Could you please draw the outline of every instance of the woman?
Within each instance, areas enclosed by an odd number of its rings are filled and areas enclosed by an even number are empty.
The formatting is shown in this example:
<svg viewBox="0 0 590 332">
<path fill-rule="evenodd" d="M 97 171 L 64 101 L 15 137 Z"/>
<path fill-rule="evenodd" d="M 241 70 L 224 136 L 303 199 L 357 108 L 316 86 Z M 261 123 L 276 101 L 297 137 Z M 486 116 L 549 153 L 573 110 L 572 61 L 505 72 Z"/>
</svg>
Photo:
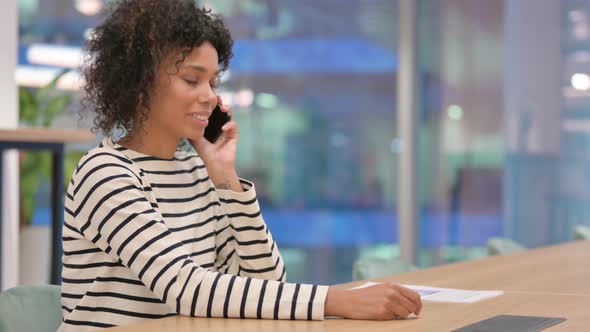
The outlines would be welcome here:
<svg viewBox="0 0 590 332">
<path fill-rule="evenodd" d="M 356 290 L 340 290 L 325 286 L 286 283 L 285 267 L 277 246 L 262 219 L 253 184 L 239 178 L 234 166 L 238 136 L 237 123 L 229 122 L 223 128 L 223 134 L 214 145 L 202 137 L 213 108 L 221 103 L 214 90 L 219 76 L 228 66 L 232 53 L 232 40 L 222 21 L 205 10 L 197 8 L 193 0 L 128 0 L 117 2 L 104 22 L 95 29 L 87 47 L 88 57 L 84 73 L 85 79 L 86 105 L 93 105 L 95 129 L 102 131 L 106 138 L 80 160 L 68 189 L 63 237 L 62 331 L 82 331 L 130 324 L 140 319 L 183 315 L 190 316 L 320 320 L 329 315 L 360 319 L 383 319 L 406 318 L 410 313 L 420 314 L 421 304 L 418 294 L 399 285 L 383 284 Z M 199 154 L 179 151 L 178 146 L 185 138 Z M 124 133 L 116 143 L 113 137 L 118 130 Z"/>
</svg>

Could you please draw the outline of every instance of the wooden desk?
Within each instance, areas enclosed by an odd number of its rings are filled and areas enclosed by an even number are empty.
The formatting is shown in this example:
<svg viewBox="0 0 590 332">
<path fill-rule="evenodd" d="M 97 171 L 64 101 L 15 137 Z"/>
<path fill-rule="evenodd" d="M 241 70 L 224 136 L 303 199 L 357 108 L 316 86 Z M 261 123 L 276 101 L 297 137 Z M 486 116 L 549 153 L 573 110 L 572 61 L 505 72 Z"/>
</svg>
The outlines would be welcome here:
<svg viewBox="0 0 590 332">
<path fill-rule="evenodd" d="M 368 331 L 448 331 L 501 314 L 564 317 L 569 320 L 552 327 L 547 331 L 590 331 L 590 294 L 589 290 L 590 272 L 589 262 L 590 254 L 590 241 L 578 241 L 578 242 L 528 251 L 516 254 L 445 266 L 408 273 L 379 280 L 447 287 L 471 288 L 485 290 L 499 289 L 504 290 L 506 294 L 495 298 L 472 304 L 447 304 L 424 302 L 423 310 L 420 318 L 395 321 L 359 321 L 336 319 L 329 319 L 319 322 L 191 318 L 187 317 L 174 317 L 158 320 L 146 321 L 135 325 L 110 329 L 114 332 L 189 331 L 232 331 L 236 330 L 261 332 L 272 331 L 301 331 L 310 332 L 363 330 Z M 359 284 L 358 282 L 337 286 L 346 288 Z"/>
<path fill-rule="evenodd" d="M 385 278 L 400 283 L 426 285 L 440 287 L 477 289 L 500 289 L 505 291 L 524 292 L 540 292 L 548 294 L 560 294 L 564 295 L 577 294 L 582 294 L 590 296 L 590 241 L 576 241 L 556 246 L 552 246 L 501 256 L 496 256 L 480 260 L 446 265 L 399 275 L 392 278 Z"/>
<path fill-rule="evenodd" d="M 17 143 L 21 142 L 34 143 L 41 143 L 39 144 L 50 143 L 64 144 L 71 143 L 92 143 L 96 141 L 96 136 L 87 130 L 77 129 L 60 129 L 38 128 L 19 128 L 17 129 L 0 129 L 0 142 L 5 143 Z"/>
<path fill-rule="evenodd" d="M 4 151 L 9 149 L 30 150 L 48 150 L 52 152 L 53 165 L 52 170 L 52 180 L 53 182 L 51 198 L 52 216 L 52 231 L 51 284 L 58 284 L 60 280 L 61 270 L 61 229 L 63 222 L 64 209 L 63 205 L 64 189 L 63 185 L 64 159 L 64 145 L 70 143 L 94 143 L 97 137 L 88 130 L 68 130 L 41 128 L 22 128 L 20 129 L 0 129 L 0 175 L 2 174 L 2 164 L 3 160 L 2 155 Z M 0 211 L 2 210 L 2 176 L 0 176 Z M 0 248 L 2 248 L 2 219 L 0 214 Z M 0 255 L 0 270 L 2 265 L 1 259 L 2 255 Z M 0 276 L 0 286 L 2 281 Z"/>
</svg>

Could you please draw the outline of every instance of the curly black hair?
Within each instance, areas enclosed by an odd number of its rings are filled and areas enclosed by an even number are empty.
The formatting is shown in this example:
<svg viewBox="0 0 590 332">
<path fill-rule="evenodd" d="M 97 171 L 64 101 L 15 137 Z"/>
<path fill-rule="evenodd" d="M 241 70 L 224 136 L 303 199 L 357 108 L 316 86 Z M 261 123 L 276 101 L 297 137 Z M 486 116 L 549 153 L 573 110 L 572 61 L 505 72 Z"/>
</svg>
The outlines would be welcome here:
<svg viewBox="0 0 590 332">
<path fill-rule="evenodd" d="M 86 57 L 83 69 L 83 77 L 85 81 L 82 114 L 89 111 L 95 114 L 93 132 L 101 131 L 106 136 L 111 136 L 115 130 L 122 130 L 128 134 L 140 128 L 143 121 L 148 117 L 150 100 L 149 93 L 155 82 L 157 68 L 171 52 L 178 51 L 182 56 L 181 61 L 177 62 L 177 67 L 191 51 L 205 42 L 210 42 L 217 51 L 220 73 L 226 70 L 233 55 L 232 51 L 233 41 L 228 30 L 219 16 L 197 6 L 194 0 L 121 0 L 113 2 L 108 10 L 106 19 L 94 29 L 86 47 Z"/>
</svg>

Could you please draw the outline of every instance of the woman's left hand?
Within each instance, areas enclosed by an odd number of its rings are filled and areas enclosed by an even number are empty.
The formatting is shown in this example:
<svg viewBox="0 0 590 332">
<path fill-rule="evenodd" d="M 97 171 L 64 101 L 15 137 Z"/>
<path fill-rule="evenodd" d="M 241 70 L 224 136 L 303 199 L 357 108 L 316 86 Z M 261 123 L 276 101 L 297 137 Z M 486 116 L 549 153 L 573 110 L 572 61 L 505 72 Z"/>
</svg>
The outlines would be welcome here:
<svg viewBox="0 0 590 332">
<path fill-rule="evenodd" d="M 222 127 L 222 134 L 215 143 L 211 143 L 202 136 L 197 140 L 188 140 L 195 149 L 204 162 L 210 177 L 215 186 L 220 189 L 230 189 L 236 191 L 242 191 L 235 167 L 235 163 L 238 139 L 238 129 L 237 125 L 234 121 L 230 121 Z M 221 106 L 221 109 L 224 112 L 231 114 L 231 110 L 229 106 Z M 218 102 L 221 105 L 221 101 L 219 98 Z"/>
</svg>

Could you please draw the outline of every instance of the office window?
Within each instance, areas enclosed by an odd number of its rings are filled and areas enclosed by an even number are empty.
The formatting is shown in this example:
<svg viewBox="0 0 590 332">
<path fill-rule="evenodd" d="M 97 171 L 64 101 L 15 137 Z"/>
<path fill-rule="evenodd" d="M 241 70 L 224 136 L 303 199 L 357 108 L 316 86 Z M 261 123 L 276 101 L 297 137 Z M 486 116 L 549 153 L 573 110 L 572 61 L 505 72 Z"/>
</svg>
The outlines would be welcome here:
<svg viewBox="0 0 590 332">
<path fill-rule="evenodd" d="M 338 1 L 210 1 L 209 5 L 224 16 L 236 41 L 235 56 L 221 95 L 233 104 L 241 132 L 238 160 L 240 174 L 256 183 L 265 218 L 284 255 L 291 280 L 322 283 L 350 281 L 352 273 L 352 263 L 364 251 L 380 245 L 392 245 L 396 240 L 397 227 L 395 210 L 397 142 L 395 132 L 395 102 L 397 59 L 396 52 L 397 26 L 395 1 L 349 1 L 344 5 Z"/>
<path fill-rule="evenodd" d="M 395 122 L 397 55 L 397 1 L 382 0 L 326 1 L 259 0 L 216 0 L 198 2 L 223 16 L 235 40 L 234 58 L 219 91 L 225 103 L 232 105 L 240 130 L 238 165 L 240 175 L 255 182 L 265 218 L 284 255 L 291 281 L 329 283 L 351 280 L 353 261 L 366 251 L 384 246 L 389 254 L 396 252 L 391 245 L 397 241 L 396 194 L 396 162 L 399 151 Z M 100 0 L 21 0 L 19 4 L 20 30 L 19 67 L 16 75 L 21 85 L 33 88 L 44 85 L 62 68 L 75 69 L 57 85 L 78 98 L 76 67 L 85 38 L 102 17 L 100 11 L 107 3 Z M 75 102 L 68 113 L 56 119 L 55 127 L 90 126 L 89 122 L 78 123 L 73 115 L 79 107 Z M 43 224 L 43 206 L 36 213 L 38 222 Z"/>
</svg>

